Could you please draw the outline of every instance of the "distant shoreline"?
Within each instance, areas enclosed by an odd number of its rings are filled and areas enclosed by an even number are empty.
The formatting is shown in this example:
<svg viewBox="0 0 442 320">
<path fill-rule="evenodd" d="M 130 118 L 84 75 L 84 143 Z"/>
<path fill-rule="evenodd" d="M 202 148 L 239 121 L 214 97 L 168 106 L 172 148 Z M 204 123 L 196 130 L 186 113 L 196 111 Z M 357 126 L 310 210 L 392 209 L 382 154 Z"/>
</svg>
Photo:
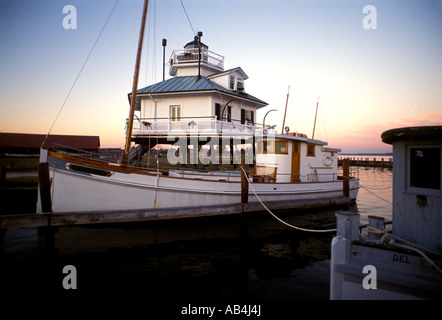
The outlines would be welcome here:
<svg viewBox="0 0 442 320">
<path fill-rule="evenodd" d="M 389 152 L 391 153 L 338 153 L 339 156 L 393 156 L 393 153 Z"/>
</svg>

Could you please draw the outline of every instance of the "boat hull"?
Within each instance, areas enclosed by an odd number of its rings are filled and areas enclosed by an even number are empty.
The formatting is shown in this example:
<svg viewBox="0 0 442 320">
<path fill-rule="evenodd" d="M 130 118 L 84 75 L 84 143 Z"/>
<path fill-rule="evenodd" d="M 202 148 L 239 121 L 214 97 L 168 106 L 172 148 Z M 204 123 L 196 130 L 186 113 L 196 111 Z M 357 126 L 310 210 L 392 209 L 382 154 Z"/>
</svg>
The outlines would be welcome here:
<svg viewBox="0 0 442 320">
<path fill-rule="evenodd" d="M 49 156 L 48 160 L 50 167 L 52 210 L 56 212 L 81 212 L 86 211 L 161 208 L 169 208 L 211 206 L 216 206 L 241 203 L 241 185 L 239 176 L 223 177 L 218 178 L 214 176 L 204 179 L 197 175 L 190 177 L 184 177 L 164 175 L 159 172 L 136 172 L 107 168 L 100 175 L 90 166 L 92 172 L 84 172 L 72 169 L 76 164 L 68 159 L 54 158 Z M 299 183 L 259 183 L 251 182 L 248 195 L 249 202 L 272 202 L 308 199 L 320 199 L 338 197 L 342 197 L 342 181 L 331 181 L 333 182 Z M 350 198 L 356 199 L 359 186 L 358 181 L 354 180 L 350 184 Z M 37 211 L 41 211 L 41 206 L 38 202 Z"/>
</svg>

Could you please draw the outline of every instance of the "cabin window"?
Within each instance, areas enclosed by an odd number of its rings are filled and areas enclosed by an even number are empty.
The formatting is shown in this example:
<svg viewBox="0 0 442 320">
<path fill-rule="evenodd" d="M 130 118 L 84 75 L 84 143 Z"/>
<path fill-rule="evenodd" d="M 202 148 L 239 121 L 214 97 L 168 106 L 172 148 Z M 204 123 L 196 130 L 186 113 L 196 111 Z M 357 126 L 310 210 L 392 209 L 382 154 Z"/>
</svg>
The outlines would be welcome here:
<svg viewBox="0 0 442 320">
<path fill-rule="evenodd" d="M 287 154 L 288 152 L 288 145 L 287 141 L 283 141 L 277 140 L 275 142 L 275 153 L 278 154 Z"/>
<path fill-rule="evenodd" d="M 257 152 L 267 154 L 267 153 L 278 154 L 288 154 L 288 145 L 287 141 L 281 140 L 269 140 L 265 139 L 261 141 L 258 141 L 257 146 Z"/>
<path fill-rule="evenodd" d="M 263 149 L 262 147 L 263 153 L 272 153 L 272 145 L 271 141 L 267 140 L 264 140 L 263 143 Z"/>
<path fill-rule="evenodd" d="M 299 153 L 299 143 L 297 142 L 293 142 L 293 153 Z"/>
<path fill-rule="evenodd" d="M 307 156 L 313 156 L 314 158 L 315 154 L 315 145 L 313 144 L 307 144 Z"/>
<path fill-rule="evenodd" d="M 181 119 L 181 106 L 176 105 L 174 106 L 170 106 L 170 120 L 173 121 L 180 121 Z"/>
<path fill-rule="evenodd" d="M 441 186 L 441 148 L 432 148 L 428 147 L 426 148 L 410 148 L 410 186 L 412 187 L 432 189 L 440 190 Z"/>
</svg>

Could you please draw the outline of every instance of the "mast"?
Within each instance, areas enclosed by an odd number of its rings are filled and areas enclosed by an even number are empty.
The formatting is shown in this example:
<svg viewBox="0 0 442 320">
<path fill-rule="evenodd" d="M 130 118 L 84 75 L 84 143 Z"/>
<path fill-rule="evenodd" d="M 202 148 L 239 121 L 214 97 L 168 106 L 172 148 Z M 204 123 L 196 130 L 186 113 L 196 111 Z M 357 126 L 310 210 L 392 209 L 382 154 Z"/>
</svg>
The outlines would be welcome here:
<svg viewBox="0 0 442 320">
<path fill-rule="evenodd" d="M 139 38 L 137 54 L 133 83 L 131 98 L 129 115 L 127 132 L 126 136 L 125 149 L 121 159 L 127 160 L 131 142 L 132 133 L 134 117 L 135 108 L 136 100 L 136 95 L 138 83 L 140 64 L 141 54 L 144 34 L 146 18 L 146 14 L 148 5 L 148 0 L 145 0 L 144 3 L 142 19 Z"/>
<path fill-rule="evenodd" d="M 284 134 L 284 130 L 286 115 L 287 108 L 289 96 L 290 89 L 290 85 L 288 88 L 288 91 L 287 96 L 285 109 L 283 121 L 282 130 L 281 134 Z"/>
<path fill-rule="evenodd" d="M 319 96 L 318 99 L 316 109 L 314 123 L 313 131 L 312 135 L 312 139 L 314 139 L 315 128 L 317 115 L 319 100 Z"/>
</svg>

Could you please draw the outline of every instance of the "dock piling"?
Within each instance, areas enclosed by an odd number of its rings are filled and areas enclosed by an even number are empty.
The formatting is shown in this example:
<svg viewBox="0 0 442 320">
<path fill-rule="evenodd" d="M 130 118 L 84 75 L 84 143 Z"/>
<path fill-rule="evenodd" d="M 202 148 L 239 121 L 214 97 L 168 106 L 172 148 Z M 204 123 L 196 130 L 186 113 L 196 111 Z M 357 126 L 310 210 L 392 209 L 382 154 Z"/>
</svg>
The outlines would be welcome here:
<svg viewBox="0 0 442 320">
<path fill-rule="evenodd" d="M 349 197 L 349 190 L 350 192 L 349 185 L 349 179 L 350 175 L 349 166 L 350 160 L 348 159 L 344 159 L 343 164 L 343 196 L 348 197 Z"/>
<path fill-rule="evenodd" d="M 50 189 L 51 187 L 51 182 L 49 174 L 49 163 L 45 162 L 46 163 L 39 163 L 38 166 L 38 179 L 39 187 L 42 212 L 52 212 L 51 197 Z"/>
</svg>

